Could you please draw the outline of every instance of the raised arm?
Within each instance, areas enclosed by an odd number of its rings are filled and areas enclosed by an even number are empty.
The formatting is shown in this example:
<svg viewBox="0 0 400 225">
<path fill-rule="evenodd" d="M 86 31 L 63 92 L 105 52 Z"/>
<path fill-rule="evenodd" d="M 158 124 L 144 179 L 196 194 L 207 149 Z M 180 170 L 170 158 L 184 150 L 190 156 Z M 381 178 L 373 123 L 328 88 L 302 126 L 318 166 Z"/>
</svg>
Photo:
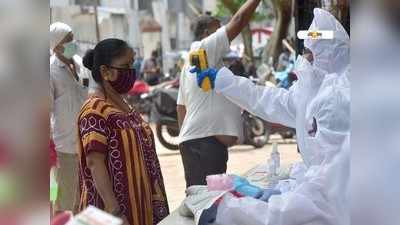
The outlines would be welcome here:
<svg viewBox="0 0 400 225">
<path fill-rule="evenodd" d="M 231 41 L 236 38 L 239 34 L 249 23 L 254 12 L 259 4 L 261 0 L 247 0 L 245 4 L 242 5 L 229 22 L 226 26 L 226 30 L 229 41 Z M 228 5 L 231 0 L 230 0 L 224 0 L 222 1 Z M 231 11 L 233 10 L 235 9 L 231 9 Z"/>
</svg>

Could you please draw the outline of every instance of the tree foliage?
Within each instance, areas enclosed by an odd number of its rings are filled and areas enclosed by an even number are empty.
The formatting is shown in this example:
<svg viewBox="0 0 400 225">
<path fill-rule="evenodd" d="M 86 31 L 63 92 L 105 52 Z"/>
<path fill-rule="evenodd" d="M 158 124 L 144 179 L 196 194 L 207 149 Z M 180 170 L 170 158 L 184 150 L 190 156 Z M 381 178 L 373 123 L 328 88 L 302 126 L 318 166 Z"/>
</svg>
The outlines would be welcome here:
<svg viewBox="0 0 400 225">
<path fill-rule="evenodd" d="M 247 0 L 218 0 L 217 3 L 217 11 L 215 15 L 218 17 L 223 18 L 233 15 L 240 7 L 240 6 L 244 4 Z M 269 13 L 266 13 L 269 6 L 269 5 L 264 2 L 266 1 L 262 1 L 261 6 L 258 8 L 261 10 L 256 11 L 253 15 L 252 21 L 259 22 L 269 19 L 273 19 L 273 15 Z"/>
<path fill-rule="evenodd" d="M 223 18 L 229 17 L 236 13 L 239 9 L 247 0 L 218 0 L 217 5 L 217 12 L 214 14 L 218 17 Z M 253 59 L 252 36 L 250 25 L 249 25 L 241 32 L 242 36 L 243 42 L 245 49 L 245 55 L 251 62 Z M 271 19 L 274 17 L 270 13 L 266 13 L 269 6 L 263 1 L 256 11 L 253 15 L 252 21 L 257 22 L 265 21 L 267 19 Z"/>
</svg>

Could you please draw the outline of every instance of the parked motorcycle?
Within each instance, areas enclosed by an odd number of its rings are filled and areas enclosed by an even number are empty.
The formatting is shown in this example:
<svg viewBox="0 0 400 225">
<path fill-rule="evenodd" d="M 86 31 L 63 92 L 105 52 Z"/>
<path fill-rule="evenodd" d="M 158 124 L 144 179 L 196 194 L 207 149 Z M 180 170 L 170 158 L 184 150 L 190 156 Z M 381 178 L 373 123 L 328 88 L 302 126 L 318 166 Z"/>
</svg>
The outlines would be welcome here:
<svg viewBox="0 0 400 225">
<path fill-rule="evenodd" d="M 168 149 L 173 150 L 179 150 L 177 139 L 179 135 L 179 129 L 177 117 L 176 104 L 178 93 L 178 89 L 171 87 L 169 88 L 164 88 L 156 89 L 149 94 L 149 95 L 144 97 L 150 104 L 150 112 L 149 121 L 156 124 L 156 134 L 158 139 L 162 145 Z"/>
<path fill-rule="evenodd" d="M 269 131 L 265 125 L 265 121 L 253 115 L 246 111 L 242 111 L 243 126 L 244 144 L 252 145 L 252 146 L 256 148 L 260 148 L 267 144 L 269 140 Z"/>
<path fill-rule="evenodd" d="M 279 134 L 283 140 L 290 139 L 294 138 L 295 134 L 295 129 L 284 126 L 280 124 L 275 123 L 271 123 L 253 115 L 246 111 L 245 110 L 242 114 L 244 125 L 244 144 L 252 145 L 256 148 L 260 148 L 269 143 L 270 135 L 275 134 Z"/>
<path fill-rule="evenodd" d="M 128 95 L 127 99 L 130 104 L 134 106 L 135 106 L 140 102 L 142 93 L 143 94 L 146 94 L 150 92 L 150 87 L 145 81 L 141 80 L 137 80 L 134 85 L 128 93 Z"/>
<path fill-rule="evenodd" d="M 178 150 L 177 138 L 179 135 L 179 131 L 176 108 L 176 103 L 178 92 L 179 80 L 171 80 L 151 87 L 142 81 L 137 81 L 132 89 L 129 93 L 128 101 L 141 113 L 148 117 L 148 121 L 155 124 L 156 135 L 161 144 L 168 149 L 173 150 Z"/>
<path fill-rule="evenodd" d="M 283 139 L 294 138 L 295 130 L 284 126 L 279 124 L 276 124 L 265 121 L 258 117 L 246 111 L 242 111 L 242 116 L 244 133 L 244 144 L 252 145 L 256 148 L 260 148 L 267 144 L 271 134 L 279 133 Z M 234 74 L 242 76 L 243 72 L 244 74 L 243 66 L 240 66 L 241 60 L 226 58 L 225 62 L 227 65 Z M 264 85 L 264 79 L 256 78 L 252 76 L 247 77 L 254 83 Z M 274 75 L 275 70 L 271 70 L 271 74 Z"/>
</svg>

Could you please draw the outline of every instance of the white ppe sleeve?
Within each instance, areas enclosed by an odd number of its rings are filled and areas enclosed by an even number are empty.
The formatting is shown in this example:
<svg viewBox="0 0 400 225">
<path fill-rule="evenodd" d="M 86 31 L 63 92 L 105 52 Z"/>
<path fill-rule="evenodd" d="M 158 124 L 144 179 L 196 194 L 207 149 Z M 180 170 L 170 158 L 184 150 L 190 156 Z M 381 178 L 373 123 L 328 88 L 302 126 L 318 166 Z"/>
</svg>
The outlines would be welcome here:
<svg viewBox="0 0 400 225">
<path fill-rule="evenodd" d="M 256 85 L 250 80 L 246 78 L 234 75 L 230 70 L 223 66 L 218 72 L 215 82 L 215 88 L 216 92 L 221 94 L 228 98 L 229 100 L 253 114 L 261 118 L 270 122 L 277 123 L 290 127 L 296 127 L 296 111 L 295 98 L 297 85 L 295 84 L 292 88 L 288 90 L 281 88 L 268 87 Z"/>
</svg>

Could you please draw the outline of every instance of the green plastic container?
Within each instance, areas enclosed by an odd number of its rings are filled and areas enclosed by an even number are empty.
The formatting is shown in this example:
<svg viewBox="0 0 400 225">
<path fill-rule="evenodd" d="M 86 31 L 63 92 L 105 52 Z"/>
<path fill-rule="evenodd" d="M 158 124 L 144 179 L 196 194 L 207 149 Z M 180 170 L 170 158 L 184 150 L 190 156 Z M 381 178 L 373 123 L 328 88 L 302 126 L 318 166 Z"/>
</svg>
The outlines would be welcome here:
<svg viewBox="0 0 400 225">
<path fill-rule="evenodd" d="M 50 201 L 54 203 L 57 199 L 58 187 L 58 185 L 55 179 L 54 173 L 54 169 L 51 169 L 50 174 Z"/>
<path fill-rule="evenodd" d="M 15 181 L 13 178 L 13 176 L 6 172 L 1 172 L 0 170 L 0 207 L 1 207 L 8 204 L 9 203 L 15 201 L 16 193 L 16 188 Z"/>
</svg>

